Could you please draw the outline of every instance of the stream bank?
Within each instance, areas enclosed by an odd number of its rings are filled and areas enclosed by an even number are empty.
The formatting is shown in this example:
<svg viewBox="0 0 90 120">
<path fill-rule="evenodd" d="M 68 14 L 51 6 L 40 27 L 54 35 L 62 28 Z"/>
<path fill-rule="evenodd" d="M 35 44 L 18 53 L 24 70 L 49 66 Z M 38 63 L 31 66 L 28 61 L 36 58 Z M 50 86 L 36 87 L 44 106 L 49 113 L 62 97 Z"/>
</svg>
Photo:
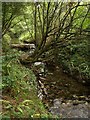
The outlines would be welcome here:
<svg viewBox="0 0 90 120">
<path fill-rule="evenodd" d="M 53 69 L 49 69 L 48 67 L 48 72 L 46 76 L 39 76 L 38 79 L 38 96 L 43 102 L 47 107 L 50 112 L 54 115 L 56 115 L 62 118 L 90 118 L 90 86 L 86 86 L 83 84 L 76 82 L 78 81 L 74 79 L 63 72 L 62 68 L 61 68 L 57 66 L 57 67 Z"/>
<path fill-rule="evenodd" d="M 88 85 L 82 84 L 82 82 L 78 82 L 78 80 L 77 79 L 73 79 L 75 78 L 74 75 L 72 79 L 72 77 L 64 72 L 62 68 L 58 66 L 53 64 L 54 65 L 48 65 L 42 62 L 36 62 L 31 65 L 27 65 L 26 67 L 28 67 L 33 70 L 37 78 L 37 94 L 38 96 L 42 101 L 45 105 L 47 109 L 52 115 L 56 115 L 61 118 L 90 118 L 90 86 Z"/>
</svg>

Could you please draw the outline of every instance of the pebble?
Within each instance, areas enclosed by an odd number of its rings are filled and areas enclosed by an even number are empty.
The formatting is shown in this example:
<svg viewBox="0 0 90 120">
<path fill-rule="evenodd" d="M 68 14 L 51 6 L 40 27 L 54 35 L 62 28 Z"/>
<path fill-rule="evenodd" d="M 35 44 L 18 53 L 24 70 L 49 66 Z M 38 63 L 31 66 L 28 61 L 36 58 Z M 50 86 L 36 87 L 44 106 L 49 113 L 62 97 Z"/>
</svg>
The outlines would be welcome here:
<svg viewBox="0 0 90 120">
<path fill-rule="evenodd" d="M 64 103 L 62 103 L 62 105 L 67 105 Z"/>
</svg>

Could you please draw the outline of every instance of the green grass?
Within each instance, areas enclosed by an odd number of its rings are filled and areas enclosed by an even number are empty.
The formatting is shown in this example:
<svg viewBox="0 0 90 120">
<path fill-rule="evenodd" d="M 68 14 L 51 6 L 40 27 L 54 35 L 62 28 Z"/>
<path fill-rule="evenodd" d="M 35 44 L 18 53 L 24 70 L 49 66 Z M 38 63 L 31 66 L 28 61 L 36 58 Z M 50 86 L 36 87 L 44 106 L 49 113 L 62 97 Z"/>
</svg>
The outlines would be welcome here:
<svg viewBox="0 0 90 120">
<path fill-rule="evenodd" d="M 13 51 L 8 51 L 6 55 L 3 55 L 2 70 L 2 80 L 3 80 L 2 84 L 3 98 L 0 102 L 2 102 L 2 112 L 1 114 L 3 118 L 47 118 L 52 116 L 47 112 L 44 105 L 41 101 L 37 96 L 37 85 L 36 78 L 33 72 L 32 71 L 21 64 L 20 63 L 18 59 L 20 55 L 16 50 L 11 50 Z"/>
</svg>

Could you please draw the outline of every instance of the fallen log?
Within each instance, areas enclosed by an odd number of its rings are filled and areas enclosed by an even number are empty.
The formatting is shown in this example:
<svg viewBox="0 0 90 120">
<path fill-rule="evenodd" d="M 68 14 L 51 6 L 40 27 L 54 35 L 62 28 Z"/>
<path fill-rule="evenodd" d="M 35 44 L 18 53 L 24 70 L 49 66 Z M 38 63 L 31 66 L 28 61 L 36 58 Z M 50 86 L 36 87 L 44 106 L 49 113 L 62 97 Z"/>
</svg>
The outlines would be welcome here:
<svg viewBox="0 0 90 120">
<path fill-rule="evenodd" d="M 25 51 L 32 49 L 35 49 L 35 45 L 33 44 L 11 44 L 10 47 L 13 48 L 20 50 Z"/>
</svg>

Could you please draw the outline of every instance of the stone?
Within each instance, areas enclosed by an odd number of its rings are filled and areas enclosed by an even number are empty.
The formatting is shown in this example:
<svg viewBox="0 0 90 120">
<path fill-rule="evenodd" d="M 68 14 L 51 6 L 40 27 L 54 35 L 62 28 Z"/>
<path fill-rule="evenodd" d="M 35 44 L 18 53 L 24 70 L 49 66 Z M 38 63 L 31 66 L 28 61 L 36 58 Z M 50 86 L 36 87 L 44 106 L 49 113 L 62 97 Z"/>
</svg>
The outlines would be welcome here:
<svg viewBox="0 0 90 120">
<path fill-rule="evenodd" d="M 54 107 L 59 107 L 61 103 L 62 102 L 58 99 L 56 99 L 53 101 Z"/>
</svg>

